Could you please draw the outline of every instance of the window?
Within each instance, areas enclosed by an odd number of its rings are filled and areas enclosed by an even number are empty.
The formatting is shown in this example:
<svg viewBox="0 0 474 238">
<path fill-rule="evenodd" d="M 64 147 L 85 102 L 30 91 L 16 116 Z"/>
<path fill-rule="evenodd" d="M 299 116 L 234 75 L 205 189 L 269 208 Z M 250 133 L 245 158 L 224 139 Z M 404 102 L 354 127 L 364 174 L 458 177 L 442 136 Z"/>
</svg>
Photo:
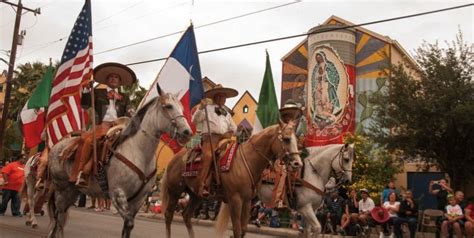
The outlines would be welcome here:
<svg viewBox="0 0 474 238">
<path fill-rule="evenodd" d="M 243 108 L 243 113 L 248 113 L 249 109 L 249 108 L 246 104 Z"/>
<path fill-rule="evenodd" d="M 243 143 L 249 139 L 252 133 L 252 129 L 249 129 L 242 126 L 239 126 L 237 134 L 238 134 L 237 138 L 237 142 L 240 144 Z"/>
<path fill-rule="evenodd" d="M 3 82 L 1 85 L 0 83 L 0 93 L 3 92 L 3 84 L 4 86 Z"/>
</svg>

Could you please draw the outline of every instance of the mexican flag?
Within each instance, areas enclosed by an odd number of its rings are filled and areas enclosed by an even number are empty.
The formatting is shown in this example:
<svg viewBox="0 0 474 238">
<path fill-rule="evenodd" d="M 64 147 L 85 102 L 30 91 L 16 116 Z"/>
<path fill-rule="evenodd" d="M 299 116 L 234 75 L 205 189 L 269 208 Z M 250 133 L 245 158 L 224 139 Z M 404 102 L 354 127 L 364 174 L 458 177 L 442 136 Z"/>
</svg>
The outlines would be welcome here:
<svg viewBox="0 0 474 238">
<path fill-rule="evenodd" d="M 45 125 L 46 108 L 48 105 L 51 91 L 53 76 L 53 69 L 50 65 L 47 70 L 42 79 L 23 108 L 20 114 L 20 117 L 23 125 L 22 128 L 23 135 L 25 140 L 25 144 L 27 148 L 31 148 L 41 143 L 41 135 L 44 129 Z"/>
<path fill-rule="evenodd" d="M 262 84 L 259 97 L 256 113 L 256 118 L 253 129 L 253 134 L 257 133 L 267 127 L 277 123 L 279 119 L 279 111 L 275 89 L 273 79 L 269 57 L 268 52 L 266 52 L 266 67 Z"/>
</svg>

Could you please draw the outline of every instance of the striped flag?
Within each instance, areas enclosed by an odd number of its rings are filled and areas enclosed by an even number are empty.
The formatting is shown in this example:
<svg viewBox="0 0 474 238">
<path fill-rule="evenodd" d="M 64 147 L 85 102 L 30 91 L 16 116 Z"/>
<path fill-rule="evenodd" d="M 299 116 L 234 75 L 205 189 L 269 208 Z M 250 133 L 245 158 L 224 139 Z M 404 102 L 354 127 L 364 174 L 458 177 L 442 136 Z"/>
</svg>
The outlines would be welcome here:
<svg viewBox="0 0 474 238">
<path fill-rule="evenodd" d="M 200 102 L 204 95 L 199 60 L 193 26 L 191 24 L 184 33 L 167 60 L 150 88 L 140 103 L 139 108 L 158 95 L 156 86 L 157 82 L 164 91 L 169 93 L 178 94 L 178 98 L 184 106 L 184 115 L 190 125 L 192 125 L 191 120 L 191 109 Z M 178 145 L 172 141 L 170 139 L 168 135 L 163 135 L 161 139 L 168 143 L 171 149 L 176 152 L 180 149 Z"/>
<path fill-rule="evenodd" d="M 64 136 L 76 131 L 80 131 L 83 118 L 83 114 L 81 106 L 81 85 L 89 80 L 91 76 L 93 68 L 92 63 L 93 59 L 92 54 L 92 40 L 91 7 L 90 0 L 86 1 L 76 21 L 67 42 L 62 56 L 61 61 L 52 84 L 52 88 L 47 116 L 47 131 L 49 140 L 48 144 L 50 147 L 57 143 Z"/>
<path fill-rule="evenodd" d="M 43 132 L 45 123 L 45 107 L 47 107 L 49 103 L 50 94 L 53 75 L 53 68 L 49 65 L 46 72 L 43 76 L 40 82 L 32 94 L 30 98 L 24 106 L 20 114 L 22 125 L 22 129 L 26 147 L 31 148 L 36 146 L 41 143 L 41 136 Z"/>
</svg>

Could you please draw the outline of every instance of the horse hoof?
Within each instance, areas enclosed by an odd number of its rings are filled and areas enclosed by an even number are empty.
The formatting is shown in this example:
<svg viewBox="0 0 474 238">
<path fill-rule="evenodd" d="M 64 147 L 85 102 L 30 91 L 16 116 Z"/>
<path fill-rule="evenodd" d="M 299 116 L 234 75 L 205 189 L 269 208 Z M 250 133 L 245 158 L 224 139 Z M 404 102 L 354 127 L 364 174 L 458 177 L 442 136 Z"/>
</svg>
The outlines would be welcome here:
<svg viewBox="0 0 474 238">
<path fill-rule="evenodd" d="M 36 224 L 32 224 L 32 228 L 34 229 L 38 228 L 38 225 Z"/>
<path fill-rule="evenodd" d="M 27 221 L 26 220 L 25 225 L 28 226 L 32 225 L 32 222 L 31 221 Z"/>
</svg>

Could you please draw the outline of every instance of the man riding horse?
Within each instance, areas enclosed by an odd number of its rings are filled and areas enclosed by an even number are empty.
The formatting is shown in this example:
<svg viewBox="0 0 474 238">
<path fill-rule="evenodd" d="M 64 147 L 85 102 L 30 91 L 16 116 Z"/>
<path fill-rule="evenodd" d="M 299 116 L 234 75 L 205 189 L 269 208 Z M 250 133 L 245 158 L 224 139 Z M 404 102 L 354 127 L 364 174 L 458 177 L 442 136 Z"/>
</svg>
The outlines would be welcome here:
<svg viewBox="0 0 474 238">
<path fill-rule="evenodd" d="M 95 136 L 98 140 L 104 137 L 109 129 L 115 125 L 115 121 L 121 117 L 127 116 L 130 109 L 130 102 L 128 97 L 119 91 L 119 86 L 130 86 L 136 82 L 136 74 L 128 67 L 118 63 L 105 63 L 98 66 L 94 69 L 94 80 L 99 83 L 106 85 L 106 88 L 94 88 L 94 106 L 96 118 L 96 123 Z M 82 134 L 81 145 L 76 153 L 75 159 L 72 172 L 69 181 L 81 187 L 87 187 L 88 176 L 92 169 L 92 164 L 90 160 L 94 140 L 92 130 Z M 39 180 L 36 185 L 37 190 L 44 188 L 43 178 L 47 166 L 48 148 L 45 148 L 39 160 L 38 173 Z M 91 83 L 84 88 L 82 93 L 81 104 L 83 108 L 87 108 L 91 107 L 92 103 L 90 92 Z"/>
<path fill-rule="evenodd" d="M 287 166 L 280 160 L 278 160 L 274 163 L 275 177 L 275 182 L 272 195 L 272 207 L 279 208 L 283 208 L 287 205 L 286 196 L 287 184 L 289 173 Z M 280 110 L 280 117 L 283 122 L 287 123 L 291 120 L 299 122 L 303 114 L 302 106 L 290 99 L 285 102 L 285 104 Z M 303 144 L 304 138 L 301 132 L 297 134 L 298 140 L 298 145 L 299 149 L 303 149 Z M 291 171 L 289 176 L 295 176 L 300 171 Z M 296 126 L 298 132 L 300 130 L 297 128 L 305 126 L 301 124 Z"/>
<path fill-rule="evenodd" d="M 198 174 L 199 181 L 198 195 L 202 197 L 208 197 L 210 193 L 210 185 L 211 181 L 210 170 L 214 156 L 213 154 L 218 145 L 219 141 L 226 139 L 230 139 L 236 132 L 236 126 L 229 112 L 224 107 L 227 98 L 235 97 L 239 94 L 235 89 L 222 87 L 219 83 L 216 87 L 205 92 L 205 99 L 202 100 L 199 108 L 193 115 L 192 120 L 195 125 L 201 125 L 202 150 L 201 163 L 202 167 Z M 208 99 L 213 99 L 211 104 Z"/>
<path fill-rule="evenodd" d="M 95 138 L 99 141 L 105 136 L 110 128 L 116 125 L 117 118 L 128 116 L 130 108 L 130 102 L 128 97 L 119 91 L 119 86 L 132 86 L 136 81 L 136 74 L 128 67 L 118 63 L 105 63 L 98 66 L 94 70 L 94 80 L 101 84 L 105 84 L 107 88 L 94 88 L 94 106 L 96 118 Z M 80 187 L 88 187 L 88 179 L 92 169 L 92 163 L 91 159 L 94 140 L 94 135 L 92 130 L 81 135 L 81 143 L 76 154 L 69 181 L 74 183 Z M 86 108 L 91 107 L 92 103 L 91 92 L 86 88 L 83 92 L 81 101 L 81 105 Z"/>
</svg>

